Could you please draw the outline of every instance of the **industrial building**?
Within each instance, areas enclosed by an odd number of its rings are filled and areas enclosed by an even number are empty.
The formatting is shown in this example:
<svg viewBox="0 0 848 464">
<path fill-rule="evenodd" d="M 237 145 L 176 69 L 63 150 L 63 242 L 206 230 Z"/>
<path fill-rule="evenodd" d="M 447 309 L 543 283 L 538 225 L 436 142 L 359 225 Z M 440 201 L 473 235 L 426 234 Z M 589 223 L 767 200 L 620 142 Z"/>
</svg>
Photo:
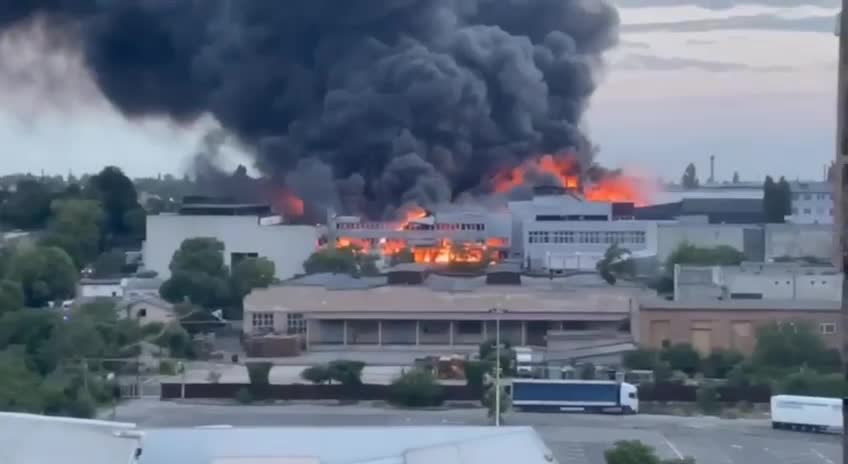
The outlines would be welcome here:
<svg viewBox="0 0 848 464">
<path fill-rule="evenodd" d="M 738 266 L 692 266 L 674 265 L 674 301 L 682 301 L 694 299 L 729 300 L 747 299 L 774 300 L 819 300 L 837 302 L 842 300 L 842 273 L 830 266 L 811 265 L 800 263 L 777 263 L 745 262 Z"/>
<path fill-rule="evenodd" d="M 583 355 L 589 356 L 588 348 L 616 347 L 620 352 L 633 349 L 630 323 L 638 298 L 653 293 L 634 287 L 610 286 L 594 275 L 569 278 L 552 279 L 520 277 L 520 284 L 493 284 L 494 277 L 459 278 L 434 275 L 412 278 L 410 271 L 403 271 L 401 276 L 355 279 L 344 276 L 323 275 L 254 291 L 245 298 L 243 330 L 248 338 L 269 333 L 300 334 L 309 350 L 350 347 L 419 347 L 423 350 L 444 347 L 475 349 L 480 342 L 495 337 L 497 321 L 500 321 L 500 336 L 515 345 L 530 345 L 567 357 L 569 352 L 584 350 Z"/>
<path fill-rule="evenodd" d="M 166 279 L 170 276 L 169 266 L 174 253 L 187 238 L 214 237 L 224 244 L 225 265 L 232 266 L 241 258 L 261 256 L 270 259 L 275 265 L 277 278 L 286 279 L 303 272 L 303 262 L 317 249 L 319 233 L 315 226 L 285 224 L 280 216 L 273 215 L 269 206 L 263 205 L 201 202 L 203 203 L 184 203 L 178 212 L 149 215 L 146 222 L 146 240 L 143 245 L 144 269 L 158 272 L 158 277 Z"/>
<path fill-rule="evenodd" d="M 705 355 L 717 349 L 732 349 L 747 354 L 753 353 L 756 343 L 756 328 L 769 324 L 809 324 L 819 332 L 829 347 L 841 350 L 841 328 L 840 303 L 836 301 L 806 300 L 741 300 L 691 299 L 676 301 L 654 298 L 640 300 L 638 310 L 638 342 L 640 346 L 659 349 L 673 344 L 684 343 L 690 344 Z"/>
<path fill-rule="evenodd" d="M 833 198 L 833 185 L 828 181 L 810 182 L 794 181 L 790 183 L 791 195 L 791 215 L 786 217 L 787 222 L 798 224 L 833 224 L 834 203 Z"/>
</svg>

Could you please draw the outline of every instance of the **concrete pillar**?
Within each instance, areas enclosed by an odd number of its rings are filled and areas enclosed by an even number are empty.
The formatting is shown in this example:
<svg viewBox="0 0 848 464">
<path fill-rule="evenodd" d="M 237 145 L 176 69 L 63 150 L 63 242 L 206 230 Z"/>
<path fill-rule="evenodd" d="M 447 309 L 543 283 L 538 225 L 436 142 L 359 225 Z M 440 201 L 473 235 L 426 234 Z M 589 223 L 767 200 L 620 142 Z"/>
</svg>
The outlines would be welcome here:
<svg viewBox="0 0 848 464">
<path fill-rule="evenodd" d="M 348 343 L 348 330 L 347 324 L 348 326 L 348 322 L 347 320 L 343 320 L 343 345 L 347 345 Z"/>
<path fill-rule="evenodd" d="M 378 322 L 378 327 L 377 342 L 378 346 L 382 346 L 382 321 L 378 319 L 377 324 Z"/>
<path fill-rule="evenodd" d="M 415 344 L 416 346 L 420 344 L 420 321 L 416 320 L 415 325 Z"/>
<path fill-rule="evenodd" d="M 527 322 L 525 321 L 521 321 L 521 338 L 520 336 L 521 341 L 521 345 L 523 346 L 527 345 Z"/>
<path fill-rule="evenodd" d="M 481 320 L 482 325 L 482 329 L 481 334 L 482 332 L 482 338 L 481 343 L 487 340 L 488 340 L 487 327 L 487 320 L 483 320 L 482 322 Z"/>
<path fill-rule="evenodd" d="M 308 320 L 306 321 L 305 322 L 305 329 L 304 336 L 305 350 L 309 352 L 310 344 L 310 330 L 309 330 L 311 323 L 312 322 Z"/>
<path fill-rule="evenodd" d="M 454 321 L 449 321 L 449 345 L 452 346 L 454 345 Z"/>
</svg>

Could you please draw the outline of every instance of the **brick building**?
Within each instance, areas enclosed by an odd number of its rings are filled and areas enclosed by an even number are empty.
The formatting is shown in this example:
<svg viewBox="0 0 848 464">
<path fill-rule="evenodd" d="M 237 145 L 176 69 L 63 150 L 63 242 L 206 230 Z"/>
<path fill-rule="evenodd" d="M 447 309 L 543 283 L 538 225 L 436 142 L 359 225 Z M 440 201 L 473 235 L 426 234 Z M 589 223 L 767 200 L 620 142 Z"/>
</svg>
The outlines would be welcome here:
<svg viewBox="0 0 848 464">
<path fill-rule="evenodd" d="M 637 325 L 638 343 L 645 347 L 660 348 L 667 344 L 690 343 L 704 355 L 715 349 L 734 349 L 746 354 L 752 353 L 756 345 L 756 329 L 761 326 L 776 322 L 783 324 L 804 323 L 812 325 L 821 335 L 831 348 L 841 349 L 841 327 L 839 301 L 785 300 L 697 300 L 671 301 L 660 299 L 640 300 Z"/>
</svg>

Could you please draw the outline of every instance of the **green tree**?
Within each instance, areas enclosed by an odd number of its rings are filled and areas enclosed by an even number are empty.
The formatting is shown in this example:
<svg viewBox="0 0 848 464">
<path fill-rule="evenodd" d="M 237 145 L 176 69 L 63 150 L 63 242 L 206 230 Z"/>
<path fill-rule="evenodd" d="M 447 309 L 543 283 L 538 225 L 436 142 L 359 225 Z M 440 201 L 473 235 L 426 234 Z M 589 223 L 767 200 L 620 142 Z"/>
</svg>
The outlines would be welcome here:
<svg viewBox="0 0 848 464">
<path fill-rule="evenodd" d="M 392 382 L 389 388 L 389 397 L 391 402 L 398 405 L 409 407 L 429 407 L 441 405 L 444 401 L 443 390 L 430 371 L 421 369 L 413 369 L 406 372 Z"/>
<path fill-rule="evenodd" d="M 95 260 L 93 266 L 94 276 L 100 278 L 113 277 L 121 275 L 126 265 L 126 258 L 125 253 L 119 250 L 114 250 L 101 253 Z"/>
<path fill-rule="evenodd" d="M 304 263 L 304 269 L 307 274 L 324 273 L 328 273 L 347 274 L 356 276 L 363 275 L 375 275 L 379 272 L 376 267 L 376 257 L 362 252 L 356 247 L 349 246 L 336 248 L 328 247 L 322 248 L 310 255 Z"/>
<path fill-rule="evenodd" d="M 270 372 L 273 366 L 273 364 L 269 362 L 248 362 L 246 365 L 251 386 L 266 386 L 270 384 Z"/>
<path fill-rule="evenodd" d="M 766 222 L 771 223 L 781 223 L 785 222 L 785 216 L 791 214 L 791 189 L 789 183 L 783 177 L 776 183 L 771 176 L 767 176 L 763 185 L 763 211 Z"/>
<path fill-rule="evenodd" d="M 754 364 L 760 367 L 778 369 L 808 367 L 823 372 L 835 372 L 841 369 L 841 360 L 837 351 L 829 349 L 824 340 L 810 323 L 796 322 L 773 323 L 759 327 L 756 332 L 756 345 L 753 357 Z"/>
<path fill-rule="evenodd" d="M 732 183 L 734 184 L 738 184 L 740 181 L 740 177 L 737 171 L 735 171 L 733 172 Z"/>
<path fill-rule="evenodd" d="M 18 251 L 10 263 L 7 278 L 19 282 L 23 291 L 26 305 L 30 307 L 44 307 L 48 302 L 71 298 L 75 295 L 77 280 L 77 272 L 72 259 L 61 249 L 54 247 L 28 247 Z"/>
<path fill-rule="evenodd" d="M 602 278 L 610 285 L 615 285 L 616 281 L 619 276 L 633 276 L 635 273 L 634 261 L 630 258 L 630 250 L 620 247 L 617 243 L 613 243 L 606 250 L 603 258 L 597 262 L 596 268 Z"/>
<path fill-rule="evenodd" d="M 709 385 L 701 385 L 696 392 L 696 402 L 698 406 L 704 414 L 713 415 L 719 413 L 721 409 L 721 405 L 718 391 L 715 386 Z"/>
<path fill-rule="evenodd" d="M 22 288 L 18 282 L 9 280 L 0 280 L 0 315 L 6 312 L 20 310 L 24 305 L 24 297 Z"/>
<path fill-rule="evenodd" d="M 227 277 L 228 270 L 225 264 L 224 253 L 225 245 L 220 241 L 211 237 L 199 237 L 184 240 L 181 244 L 180 248 L 174 253 L 169 268 L 172 273 L 183 271 L 201 273 L 216 277 Z"/>
<path fill-rule="evenodd" d="M 332 379 L 327 365 L 321 364 L 316 364 L 305 369 L 300 374 L 301 378 L 314 384 L 320 384 L 329 383 Z"/>
<path fill-rule="evenodd" d="M 711 266 L 715 265 L 726 266 L 731 266 L 740 264 L 745 258 L 745 254 L 732 247 L 724 245 L 712 248 L 706 247 L 698 247 L 688 242 L 684 242 L 677 247 L 668 258 L 666 264 L 666 269 L 670 271 L 674 269 L 674 264 Z"/>
<path fill-rule="evenodd" d="M 500 367 L 503 375 L 507 376 L 514 375 L 515 371 L 515 361 L 516 357 L 515 352 L 511 347 L 511 343 L 507 340 L 501 339 Z M 495 339 L 490 339 L 481 343 L 478 349 L 479 359 L 489 362 L 493 370 L 496 366 L 496 346 Z"/>
<path fill-rule="evenodd" d="M 739 351 L 715 349 L 709 355 L 704 358 L 703 363 L 703 371 L 706 377 L 713 378 L 719 378 L 723 379 L 727 378 L 733 368 L 744 361 L 744 357 Z"/>
<path fill-rule="evenodd" d="M 683 175 L 681 179 L 681 184 L 684 189 L 688 190 L 695 189 L 699 187 L 699 181 L 697 175 L 695 166 L 693 163 L 689 163 L 686 167 Z"/>
<path fill-rule="evenodd" d="M 651 370 L 655 368 L 658 360 L 658 354 L 656 350 L 644 348 L 640 348 L 635 350 L 624 353 L 623 358 L 623 364 L 626 368 L 636 370 Z"/>
<path fill-rule="evenodd" d="M 103 212 L 98 203 L 90 200 L 68 199 L 54 201 L 52 207 L 52 216 L 42 243 L 46 246 L 53 246 L 63 249 L 75 262 L 77 269 L 81 269 L 95 259 L 98 254 L 100 245 L 100 225 L 103 220 Z"/>
<path fill-rule="evenodd" d="M 231 285 L 223 255 L 224 247 L 223 243 L 213 238 L 193 238 L 185 240 L 174 254 L 170 265 L 171 277 L 165 281 L 160 289 L 160 295 L 169 302 L 179 303 L 187 300 L 194 304 L 200 305 L 206 308 L 227 307 L 232 301 Z"/>
<path fill-rule="evenodd" d="M 255 288 L 266 288 L 274 282 L 275 278 L 275 266 L 273 262 L 266 258 L 246 258 L 233 267 L 231 279 L 236 298 L 240 301 Z"/>
<path fill-rule="evenodd" d="M 482 395 L 484 391 L 484 382 L 486 374 L 492 372 L 493 368 L 491 361 L 466 361 L 464 365 L 465 375 L 467 385 L 473 389 L 475 393 Z"/>
<path fill-rule="evenodd" d="M 837 373 L 823 374 L 810 370 L 804 370 L 787 375 L 778 382 L 778 388 L 781 394 L 830 397 L 843 397 L 848 391 L 847 385 L 843 376 Z"/>
<path fill-rule="evenodd" d="M 496 403 L 499 403 L 500 409 L 500 414 L 502 415 L 506 413 L 511 409 L 512 403 L 510 395 L 507 394 L 505 385 L 501 385 L 500 398 L 496 398 L 495 391 L 496 393 L 496 387 L 493 382 L 486 390 L 481 401 L 483 406 L 487 408 L 487 415 L 490 419 L 495 417 Z"/>
<path fill-rule="evenodd" d="M 129 210 L 123 214 L 123 222 L 127 230 L 126 235 L 132 238 L 143 240 L 146 235 L 146 221 L 147 213 L 143 208 L 138 207 Z"/>
<path fill-rule="evenodd" d="M 41 380 L 39 375 L 28 368 L 25 358 L 19 350 L 6 350 L 0 351 L 0 410 L 38 413 L 42 412 L 44 405 L 40 389 Z"/>
<path fill-rule="evenodd" d="M 43 228 L 50 214 L 50 206 L 52 199 L 52 194 L 44 183 L 31 179 L 23 179 L 16 184 L 16 191 L 4 202 L 0 206 L 0 223 L 4 223 L 13 228 L 29 230 Z"/>
<path fill-rule="evenodd" d="M 140 208 L 137 193 L 133 182 L 118 168 L 114 166 L 108 166 L 99 173 L 89 178 L 86 193 L 91 197 L 100 201 L 106 216 L 105 228 L 106 236 L 129 236 L 132 230 L 132 225 L 127 223 L 127 213 L 132 210 Z"/>
<path fill-rule="evenodd" d="M 683 343 L 679 343 L 662 350 L 659 355 L 661 360 L 667 362 L 673 370 L 684 372 L 690 376 L 701 371 L 701 355 L 689 344 Z"/>
</svg>

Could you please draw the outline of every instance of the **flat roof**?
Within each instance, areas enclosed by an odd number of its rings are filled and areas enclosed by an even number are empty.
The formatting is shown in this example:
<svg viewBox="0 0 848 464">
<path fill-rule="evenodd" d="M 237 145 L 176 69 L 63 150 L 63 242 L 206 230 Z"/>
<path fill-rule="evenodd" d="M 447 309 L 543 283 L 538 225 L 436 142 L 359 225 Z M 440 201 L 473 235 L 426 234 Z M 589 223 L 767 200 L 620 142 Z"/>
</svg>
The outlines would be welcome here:
<svg viewBox="0 0 848 464">
<path fill-rule="evenodd" d="M 140 464 L 213 464 L 225 457 L 234 462 L 306 462 L 361 464 L 514 464 L 548 464 L 553 461 L 553 455 L 532 427 L 433 426 L 367 427 L 222 427 L 211 428 L 185 428 L 177 429 L 159 428 L 146 431 Z"/>
<path fill-rule="evenodd" d="M 794 311 L 798 312 L 809 311 L 840 311 L 840 302 L 825 300 L 785 300 L 763 299 L 735 299 L 729 300 L 707 299 L 688 299 L 677 301 L 671 301 L 659 298 L 649 299 L 639 299 L 639 310 L 695 311 Z"/>
<path fill-rule="evenodd" d="M 308 313 L 439 313 L 443 314 L 460 313 L 487 313 L 494 308 L 500 308 L 512 313 L 592 313 L 600 316 L 629 314 L 631 307 L 635 307 L 637 297 L 645 293 L 629 288 L 619 289 L 609 287 L 603 291 L 569 288 L 544 290 L 538 287 L 519 285 L 482 286 L 472 290 L 458 291 L 435 290 L 427 286 L 416 285 L 404 286 L 383 286 L 367 289 L 340 289 L 336 290 L 312 286 L 281 285 L 252 291 L 245 299 L 244 306 L 247 311 L 286 311 Z"/>
</svg>

